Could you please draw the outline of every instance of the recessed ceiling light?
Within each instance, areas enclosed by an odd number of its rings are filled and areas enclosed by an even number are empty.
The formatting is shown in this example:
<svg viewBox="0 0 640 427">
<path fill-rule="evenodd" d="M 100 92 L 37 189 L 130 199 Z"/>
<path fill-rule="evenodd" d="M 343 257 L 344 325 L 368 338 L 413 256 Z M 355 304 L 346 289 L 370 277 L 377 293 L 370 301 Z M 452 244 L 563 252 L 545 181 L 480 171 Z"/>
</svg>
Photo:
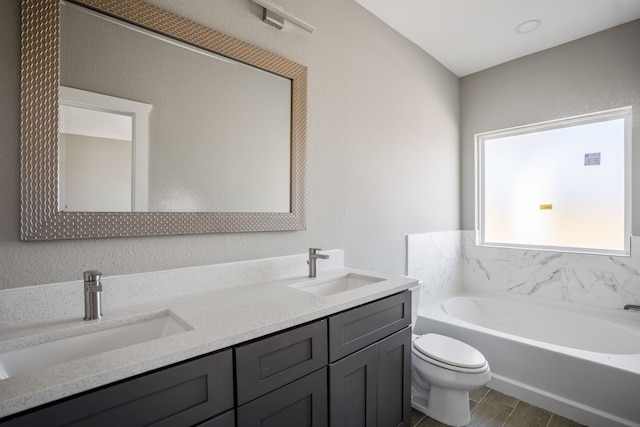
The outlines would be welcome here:
<svg viewBox="0 0 640 427">
<path fill-rule="evenodd" d="M 539 28 L 542 22 L 540 20 L 536 19 L 531 19 L 533 20 L 528 20 L 521 23 L 515 28 L 515 31 L 520 34 L 524 34 L 532 32 Z"/>
</svg>

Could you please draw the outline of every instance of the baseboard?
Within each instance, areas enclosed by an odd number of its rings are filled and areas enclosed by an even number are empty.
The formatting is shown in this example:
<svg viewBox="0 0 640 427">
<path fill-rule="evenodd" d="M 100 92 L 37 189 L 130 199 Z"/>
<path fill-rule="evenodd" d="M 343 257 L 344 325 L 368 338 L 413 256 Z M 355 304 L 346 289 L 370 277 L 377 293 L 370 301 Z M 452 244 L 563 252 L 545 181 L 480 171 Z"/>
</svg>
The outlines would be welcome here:
<svg viewBox="0 0 640 427">
<path fill-rule="evenodd" d="M 488 386 L 495 390 L 551 412 L 570 419 L 590 427 L 640 427 L 640 424 L 622 418 L 584 405 L 579 403 L 511 379 L 492 373 L 492 378 Z"/>
</svg>

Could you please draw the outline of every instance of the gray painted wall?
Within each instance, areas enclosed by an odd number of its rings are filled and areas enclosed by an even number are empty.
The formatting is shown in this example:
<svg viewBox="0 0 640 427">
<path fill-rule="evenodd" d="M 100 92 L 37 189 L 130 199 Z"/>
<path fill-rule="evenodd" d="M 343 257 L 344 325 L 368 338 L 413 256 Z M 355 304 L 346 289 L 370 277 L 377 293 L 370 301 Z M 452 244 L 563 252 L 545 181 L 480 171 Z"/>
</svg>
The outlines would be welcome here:
<svg viewBox="0 0 640 427">
<path fill-rule="evenodd" d="M 153 0 L 154 4 L 245 41 L 287 57 L 308 67 L 307 231 L 38 242 L 20 242 L 19 233 L 19 0 L 4 1 L 0 22 L 0 119 L 0 201 L 0 289 L 81 279 L 83 269 L 101 268 L 105 276 L 302 253 L 310 246 L 344 249 L 346 265 L 395 274 L 405 272 L 406 257 L 405 234 L 460 228 L 459 135 L 459 80 L 428 55 L 389 28 L 351 0 L 280 0 L 288 10 L 317 26 L 317 32 L 309 34 L 289 24 L 280 32 L 260 21 L 261 8 L 248 1 L 228 0 L 196 0 L 188 1 Z"/>
<path fill-rule="evenodd" d="M 461 103 L 461 205 L 463 229 L 475 229 L 474 147 L 474 135 L 478 133 L 631 105 L 633 109 L 633 171 L 640 171 L 640 19 L 630 23 L 554 48 L 500 65 L 460 79 Z M 640 173 L 635 173 L 633 180 L 633 218 L 632 231 L 634 235 L 640 235 Z"/>
</svg>

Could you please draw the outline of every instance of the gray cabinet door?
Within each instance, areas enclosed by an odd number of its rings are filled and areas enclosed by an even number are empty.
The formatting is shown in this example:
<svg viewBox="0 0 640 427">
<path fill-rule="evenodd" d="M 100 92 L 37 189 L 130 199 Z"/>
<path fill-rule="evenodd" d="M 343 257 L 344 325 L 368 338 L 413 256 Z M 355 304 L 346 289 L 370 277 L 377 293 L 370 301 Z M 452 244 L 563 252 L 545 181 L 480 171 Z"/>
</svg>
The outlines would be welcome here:
<svg viewBox="0 0 640 427">
<path fill-rule="evenodd" d="M 331 427 L 409 427 L 411 412 L 410 404 L 411 340 L 411 331 L 409 326 L 401 331 L 329 365 L 330 415 Z"/>
<path fill-rule="evenodd" d="M 378 382 L 377 355 L 376 345 L 374 344 L 329 365 L 330 400 L 330 427 L 375 427 L 377 418 L 377 386 Z"/>
<path fill-rule="evenodd" d="M 325 367 L 317 371 L 274 391 L 239 407 L 237 411 L 237 427 L 328 427 L 327 367 Z"/>
<path fill-rule="evenodd" d="M 377 403 L 378 415 L 378 427 L 409 427 L 411 419 L 410 394 L 411 378 L 411 329 L 409 327 L 377 343 L 378 385 Z"/>
</svg>

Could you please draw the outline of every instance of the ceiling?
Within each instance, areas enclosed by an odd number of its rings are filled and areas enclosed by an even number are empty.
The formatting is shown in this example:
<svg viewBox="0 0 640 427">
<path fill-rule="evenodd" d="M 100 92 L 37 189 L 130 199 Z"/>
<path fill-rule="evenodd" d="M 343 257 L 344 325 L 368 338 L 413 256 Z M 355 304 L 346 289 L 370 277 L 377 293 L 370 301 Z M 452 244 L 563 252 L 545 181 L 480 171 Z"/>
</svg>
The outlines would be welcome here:
<svg viewBox="0 0 640 427">
<path fill-rule="evenodd" d="M 536 52 L 550 48 L 640 18 L 640 0 L 392 0 L 355 0 L 401 34 L 416 44 L 460 77 Z M 542 22 L 536 30 L 528 33 L 517 33 L 516 27 L 527 20 L 538 20 Z"/>
</svg>

